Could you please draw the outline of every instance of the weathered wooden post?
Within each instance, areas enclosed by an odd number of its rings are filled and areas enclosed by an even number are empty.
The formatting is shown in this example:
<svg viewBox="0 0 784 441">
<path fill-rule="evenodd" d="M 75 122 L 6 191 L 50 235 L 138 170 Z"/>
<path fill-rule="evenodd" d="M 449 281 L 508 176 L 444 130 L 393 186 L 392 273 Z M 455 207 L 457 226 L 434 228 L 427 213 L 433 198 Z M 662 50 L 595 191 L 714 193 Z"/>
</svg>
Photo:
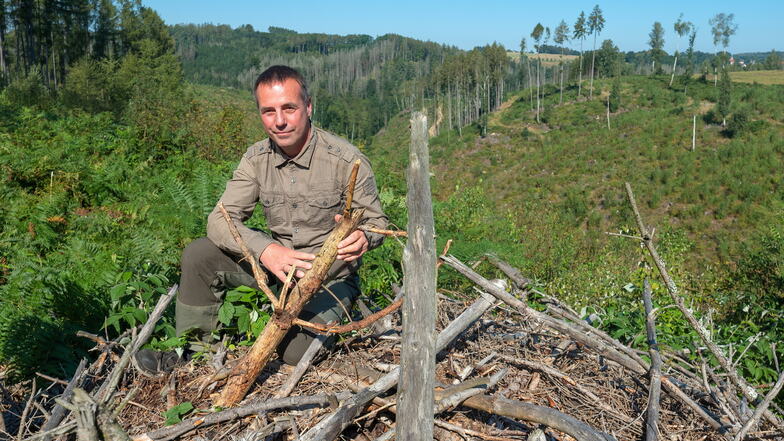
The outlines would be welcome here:
<svg viewBox="0 0 784 441">
<path fill-rule="evenodd" d="M 433 217 L 429 179 L 429 157 L 427 139 L 427 117 L 419 112 L 413 112 L 411 120 L 411 142 L 407 180 L 408 240 L 403 256 L 405 299 L 402 310 L 403 326 L 398 413 L 396 431 L 397 439 L 403 441 L 432 440 L 434 419 L 433 410 L 434 401 L 433 392 L 435 375 L 436 339 L 435 321 L 436 313 L 436 258 Z"/>
<path fill-rule="evenodd" d="M 692 146 L 691 150 L 694 151 L 695 151 L 696 147 L 696 113 L 693 117 L 693 129 L 692 142 Z"/>
</svg>

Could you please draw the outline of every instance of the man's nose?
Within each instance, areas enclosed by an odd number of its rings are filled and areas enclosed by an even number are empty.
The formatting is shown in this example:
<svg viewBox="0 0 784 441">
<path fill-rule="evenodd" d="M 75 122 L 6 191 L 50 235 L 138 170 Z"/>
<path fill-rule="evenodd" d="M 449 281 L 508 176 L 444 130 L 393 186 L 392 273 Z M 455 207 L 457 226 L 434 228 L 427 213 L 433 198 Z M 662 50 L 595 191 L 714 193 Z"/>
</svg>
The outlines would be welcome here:
<svg viewBox="0 0 784 441">
<path fill-rule="evenodd" d="M 282 111 L 277 111 L 275 117 L 275 125 L 281 127 L 286 125 L 286 121 L 284 112 Z"/>
</svg>

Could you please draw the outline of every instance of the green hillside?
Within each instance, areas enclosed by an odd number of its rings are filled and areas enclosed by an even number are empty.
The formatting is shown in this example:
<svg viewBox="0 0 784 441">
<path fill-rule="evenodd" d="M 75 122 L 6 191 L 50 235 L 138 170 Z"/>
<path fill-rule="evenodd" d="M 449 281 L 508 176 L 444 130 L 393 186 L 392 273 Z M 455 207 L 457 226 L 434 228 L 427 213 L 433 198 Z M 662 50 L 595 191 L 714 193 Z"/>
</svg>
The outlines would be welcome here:
<svg viewBox="0 0 784 441">
<path fill-rule="evenodd" d="M 598 100 L 576 100 L 576 87 L 567 92 L 563 105 L 558 105 L 558 90 L 550 87 L 541 124 L 535 123 L 527 91 L 514 95 L 490 119 L 487 137 L 482 138 L 475 126 L 459 133 L 445 130 L 430 140 L 433 188 L 440 202 L 466 211 L 481 203 L 471 219 L 484 227 L 474 230 L 456 225 L 446 231 L 457 236 L 452 250 L 471 259 L 486 251 L 498 252 L 541 282 L 547 290 L 581 306 L 612 306 L 610 299 L 627 295 L 630 283 L 639 287 L 643 255 L 635 241 L 604 234 L 608 232 L 637 233 L 622 184 L 630 181 L 648 224 L 656 228 L 656 237 L 665 259 L 693 300 L 726 312 L 749 299 L 740 293 L 755 291 L 780 311 L 782 265 L 749 268 L 760 249 L 768 246 L 770 260 L 781 259 L 780 238 L 784 225 L 784 87 L 734 84 L 732 91 L 733 115 L 723 130 L 714 110 L 717 93 L 712 84 L 694 82 L 672 89 L 667 87 L 668 78 L 626 77 L 620 83 L 620 108 L 611 115 L 608 131 L 606 99 L 612 84 L 608 81 L 596 82 Z M 386 186 L 402 180 L 408 142 L 407 115 L 400 115 L 375 137 L 368 150 L 375 164 L 384 170 Z M 762 279 L 779 280 L 757 291 L 749 276 L 770 270 Z M 697 115 L 696 151 L 691 151 L 693 115 Z"/>
</svg>

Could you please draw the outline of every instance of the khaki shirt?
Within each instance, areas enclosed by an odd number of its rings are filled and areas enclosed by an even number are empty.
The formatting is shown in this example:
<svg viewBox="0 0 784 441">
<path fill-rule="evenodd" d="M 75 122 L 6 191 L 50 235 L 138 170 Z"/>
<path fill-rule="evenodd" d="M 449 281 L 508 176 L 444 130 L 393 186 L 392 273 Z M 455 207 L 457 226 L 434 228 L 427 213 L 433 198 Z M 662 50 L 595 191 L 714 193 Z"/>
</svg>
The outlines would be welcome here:
<svg viewBox="0 0 784 441">
<path fill-rule="evenodd" d="M 341 214 L 344 207 L 350 173 L 356 159 L 361 161 L 351 208 L 365 208 L 362 224 L 384 229 L 388 220 L 382 210 L 374 177 L 368 159 L 354 146 L 342 138 L 313 126 L 312 137 L 296 158 L 290 158 L 268 139 L 253 144 L 245 153 L 220 199 L 237 226 L 242 238 L 256 259 L 273 242 L 295 250 L 316 254 L 336 224 L 334 218 L 336 214 Z M 230 232 L 224 219 L 217 206 L 208 217 L 207 235 L 220 249 L 241 256 L 241 251 Z M 252 215 L 257 203 L 262 205 L 271 236 L 242 225 Z M 352 262 L 335 261 L 328 274 L 329 279 L 343 278 L 355 272 L 361 263 L 359 259 Z M 370 250 L 382 244 L 384 236 L 366 232 Z"/>
</svg>

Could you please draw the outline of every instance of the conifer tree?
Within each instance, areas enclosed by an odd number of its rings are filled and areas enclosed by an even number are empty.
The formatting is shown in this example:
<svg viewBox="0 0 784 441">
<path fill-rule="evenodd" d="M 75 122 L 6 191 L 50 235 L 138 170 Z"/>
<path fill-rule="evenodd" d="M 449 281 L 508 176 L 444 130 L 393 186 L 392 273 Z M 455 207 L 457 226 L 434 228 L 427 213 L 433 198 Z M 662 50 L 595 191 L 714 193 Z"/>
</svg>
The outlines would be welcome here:
<svg viewBox="0 0 784 441">
<path fill-rule="evenodd" d="M 556 27 L 554 40 L 561 48 L 561 59 L 559 63 L 560 69 L 560 93 L 559 104 L 563 102 L 563 90 L 564 68 L 564 45 L 569 39 L 569 28 L 565 21 L 566 20 L 561 20 L 560 24 Z"/>
<path fill-rule="evenodd" d="M 652 70 L 652 74 L 662 74 L 661 59 L 664 54 L 663 48 L 664 42 L 664 30 L 660 22 L 656 21 L 653 25 L 652 29 L 649 34 L 649 41 L 648 43 L 651 48 L 650 52 L 654 67 Z"/>
<path fill-rule="evenodd" d="M 592 57 L 590 88 L 589 97 L 592 98 L 595 60 L 596 48 L 596 39 L 598 35 L 603 29 L 605 22 L 602 12 L 598 4 L 593 9 L 588 19 L 588 28 L 591 34 L 593 34 L 594 38 Z"/>
<path fill-rule="evenodd" d="M 581 87 L 583 67 L 583 43 L 587 34 L 586 25 L 586 20 L 585 16 L 584 11 L 581 11 L 574 25 L 572 38 L 580 40 L 579 72 L 578 89 L 578 99 L 581 95 Z"/>
</svg>

